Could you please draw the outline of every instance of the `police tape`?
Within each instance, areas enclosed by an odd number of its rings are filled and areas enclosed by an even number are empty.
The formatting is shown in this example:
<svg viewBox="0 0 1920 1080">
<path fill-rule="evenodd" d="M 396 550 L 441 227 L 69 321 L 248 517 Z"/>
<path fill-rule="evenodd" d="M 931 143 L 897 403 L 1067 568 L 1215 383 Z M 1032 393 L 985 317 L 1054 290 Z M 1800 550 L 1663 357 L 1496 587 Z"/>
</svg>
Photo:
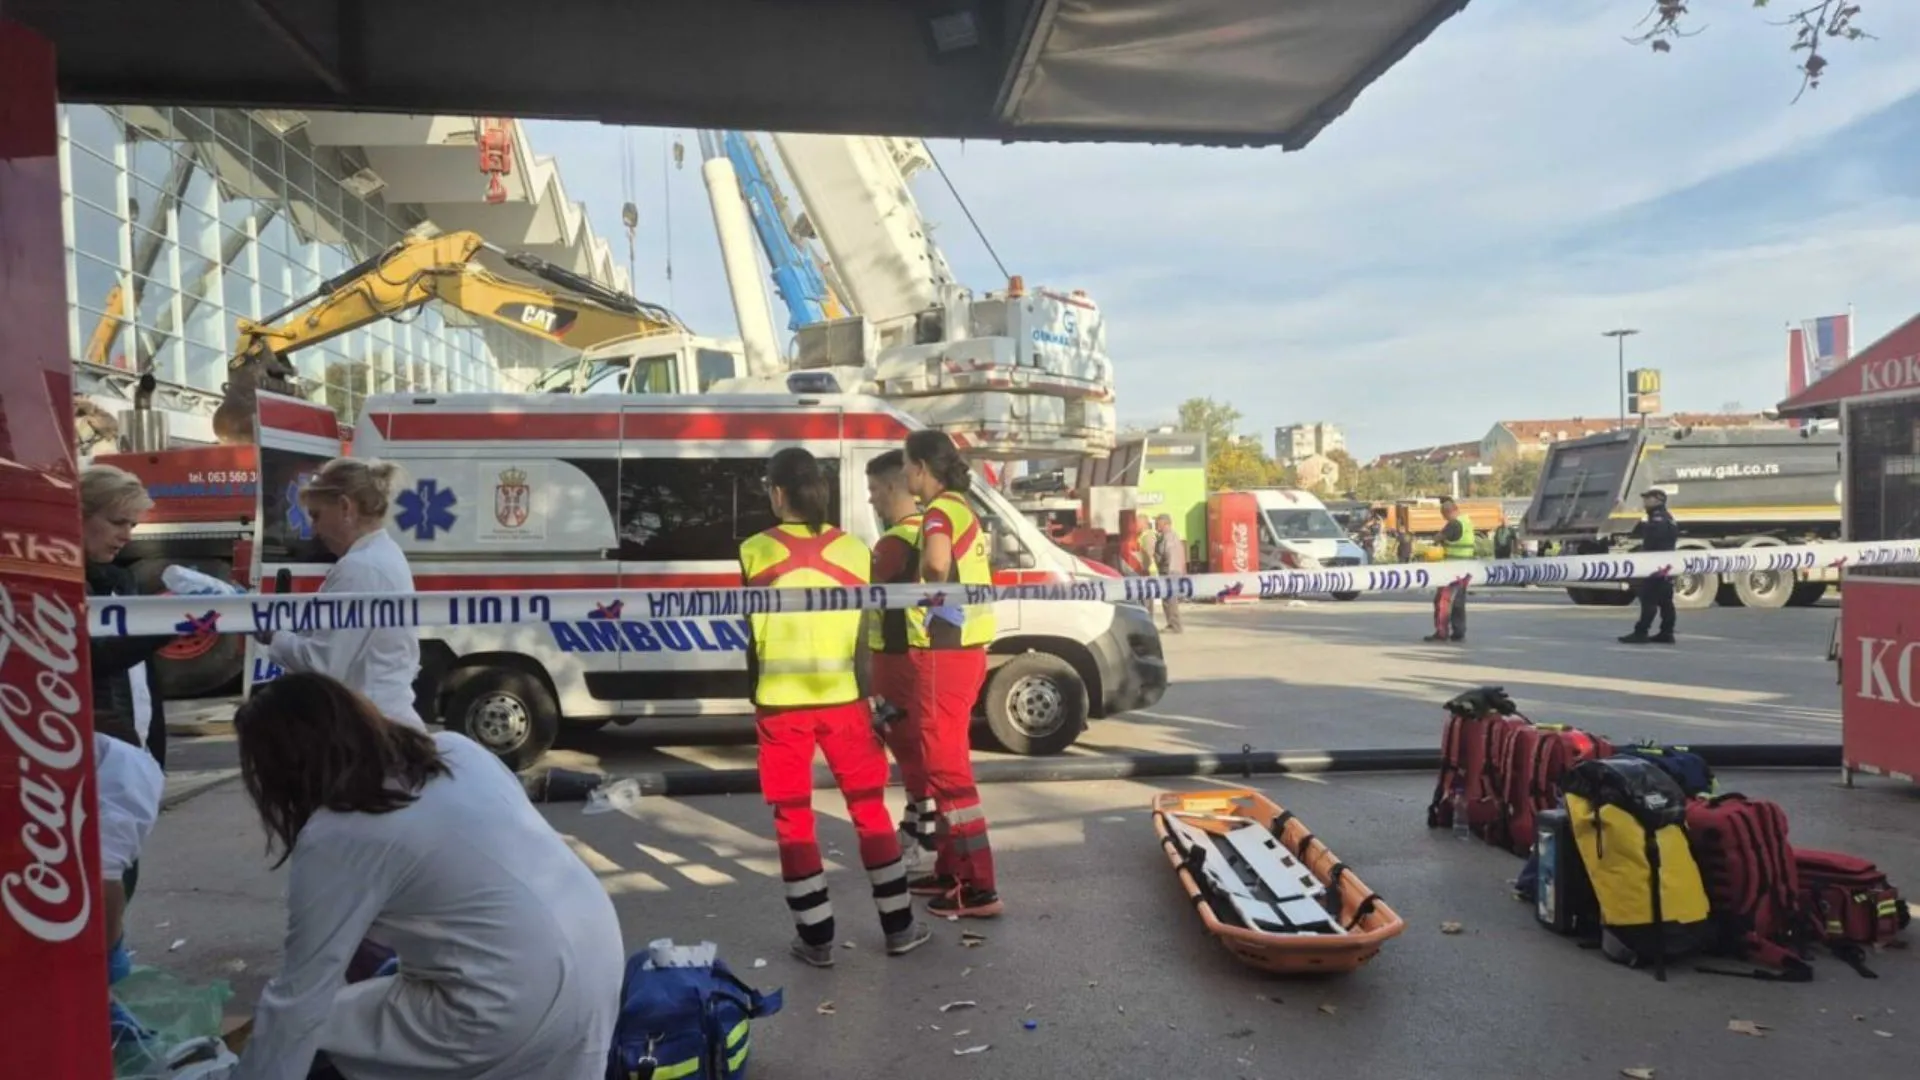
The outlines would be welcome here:
<svg viewBox="0 0 1920 1080">
<path fill-rule="evenodd" d="M 261 594 L 104 597 L 92 605 L 88 626 L 93 637 L 257 633 L 284 630 L 300 632 L 397 627 L 447 627 L 567 623 L 590 634 L 599 623 L 612 635 L 625 620 L 736 619 L 762 614 L 946 607 L 1003 601 L 1141 603 L 1170 599 L 1186 602 L 1292 597 L 1312 594 L 1417 591 L 1455 583 L 1491 586 L 1596 584 L 1659 576 L 1809 571 L 1920 563 L 1920 540 L 1905 540 L 1500 560 L 1474 560 L 1158 577 L 1105 577 L 1002 585 L 903 585 L 450 592 L 391 594 Z"/>
</svg>

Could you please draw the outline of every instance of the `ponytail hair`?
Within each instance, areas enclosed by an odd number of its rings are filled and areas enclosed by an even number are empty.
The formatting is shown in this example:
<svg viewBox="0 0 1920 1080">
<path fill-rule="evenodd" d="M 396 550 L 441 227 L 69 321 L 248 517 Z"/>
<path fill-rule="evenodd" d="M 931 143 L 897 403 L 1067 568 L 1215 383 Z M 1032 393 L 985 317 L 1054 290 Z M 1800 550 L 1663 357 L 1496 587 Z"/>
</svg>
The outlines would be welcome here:
<svg viewBox="0 0 1920 1080">
<path fill-rule="evenodd" d="M 801 447 L 789 447 L 776 452 L 769 461 L 767 475 L 768 485 L 783 492 L 789 510 L 803 521 L 812 533 L 818 534 L 826 528 L 829 493 L 824 473 L 814 455 Z"/>
<path fill-rule="evenodd" d="M 302 490 L 302 500 L 317 497 L 345 497 L 358 513 L 367 518 L 384 519 L 388 512 L 399 467 L 391 462 L 375 459 L 336 458 L 324 464 Z"/>
<path fill-rule="evenodd" d="M 936 430 L 921 430 L 910 433 L 905 443 L 905 454 L 907 458 L 926 467 L 944 490 L 966 493 L 971 484 L 971 471 L 952 440 L 946 433 Z"/>
</svg>

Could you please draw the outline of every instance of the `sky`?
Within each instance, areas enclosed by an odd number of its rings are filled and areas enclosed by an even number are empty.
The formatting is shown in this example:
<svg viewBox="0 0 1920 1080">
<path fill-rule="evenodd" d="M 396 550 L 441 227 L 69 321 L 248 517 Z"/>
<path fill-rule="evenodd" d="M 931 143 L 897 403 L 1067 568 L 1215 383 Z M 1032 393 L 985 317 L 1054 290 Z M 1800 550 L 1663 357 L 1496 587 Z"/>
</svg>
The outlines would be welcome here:
<svg viewBox="0 0 1920 1080">
<path fill-rule="evenodd" d="M 1833 46 L 1830 73 L 1802 98 L 1791 34 L 1740 0 L 1695 2 L 1697 34 L 1664 55 L 1627 44 L 1646 0 L 1474 0 L 1302 151 L 932 141 L 932 148 L 1008 269 L 1033 285 L 1085 289 L 1103 308 L 1122 425 L 1170 423 L 1180 400 L 1211 395 L 1243 413 L 1242 429 L 1269 444 L 1275 425 L 1316 420 L 1342 425 L 1355 456 L 1478 438 L 1497 420 L 1609 415 L 1618 410 L 1615 343 L 1601 331 L 1631 326 L 1626 366 L 1660 368 L 1668 410 L 1770 407 L 1786 394 L 1786 324 L 1854 308 L 1856 351 L 1920 310 L 1920 63 L 1920 3 L 1867 0 L 1858 23 L 1878 39 Z M 625 261 L 620 204 L 637 203 L 634 292 L 672 307 L 699 332 L 737 334 L 700 173 L 696 133 L 541 121 L 526 124 L 533 151 L 556 158 L 567 190 Z M 1001 273 L 936 173 L 915 177 L 914 193 L 962 283 L 982 292 L 1003 285 Z M 684 142 L 685 166 L 672 167 L 669 147 Z"/>
</svg>

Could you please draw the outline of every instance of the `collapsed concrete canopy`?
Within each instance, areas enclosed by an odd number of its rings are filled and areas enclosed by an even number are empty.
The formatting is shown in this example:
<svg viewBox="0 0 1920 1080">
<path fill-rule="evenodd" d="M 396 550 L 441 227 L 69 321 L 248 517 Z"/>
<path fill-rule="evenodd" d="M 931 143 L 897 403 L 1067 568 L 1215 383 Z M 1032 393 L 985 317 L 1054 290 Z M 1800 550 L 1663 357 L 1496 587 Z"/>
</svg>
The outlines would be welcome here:
<svg viewBox="0 0 1920 1080">
<path fill-rule="evenodd" d="M 12 0 L 7 15 L 47 35 L 58 48 L 61 93 L 68 101 L 232 105 L 267 108 L 592 119 L 613 123 L 1029 140 L 1162 142 L 1302 147 L 1467 0 L 929 0 L 665 0 L 655 3 L 553 0 L 534 6 L 490 0 L 300 0 L 227 0 L 221 3 L 157 4 L 147 0 Z"/>
</svg>

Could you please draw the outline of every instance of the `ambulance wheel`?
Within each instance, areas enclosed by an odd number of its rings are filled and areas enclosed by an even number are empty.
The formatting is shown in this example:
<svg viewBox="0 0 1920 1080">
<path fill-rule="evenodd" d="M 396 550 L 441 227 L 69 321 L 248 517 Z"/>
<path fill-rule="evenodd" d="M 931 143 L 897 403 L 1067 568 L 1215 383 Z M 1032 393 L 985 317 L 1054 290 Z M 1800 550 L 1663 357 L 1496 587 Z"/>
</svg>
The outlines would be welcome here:
<svg viewBox="0 0 1920 1080">
<path fill-rule="evenodd" d="M 1029 652 L 1013 657 L 989 674 L 984 695 L 989 736 L 1006 752 L 1030 756 L 1048 756 L 1062 753 L 1079 738 L 1089 713 L 1089 694 L 1082 678 L 1067 661 L 1045 653 Z"/>
<path fill-rule="evenodd" d="M 560 716 L 553 694 L 541 679 L 527 672 L 509 668 L 485 668 L 464 679 L 450 699 L 444 716 L 448 728 L 477 741 L 516 772 L 532 766 L 550 749 L 559 734 Z"/>
<path fill-rule="evenodd" d="M 1330 593 L 1333 600 L 1345 602 L 1356 600 L 1361 595 L 1359 591 L 1344 591 Z"/>
</svg>

